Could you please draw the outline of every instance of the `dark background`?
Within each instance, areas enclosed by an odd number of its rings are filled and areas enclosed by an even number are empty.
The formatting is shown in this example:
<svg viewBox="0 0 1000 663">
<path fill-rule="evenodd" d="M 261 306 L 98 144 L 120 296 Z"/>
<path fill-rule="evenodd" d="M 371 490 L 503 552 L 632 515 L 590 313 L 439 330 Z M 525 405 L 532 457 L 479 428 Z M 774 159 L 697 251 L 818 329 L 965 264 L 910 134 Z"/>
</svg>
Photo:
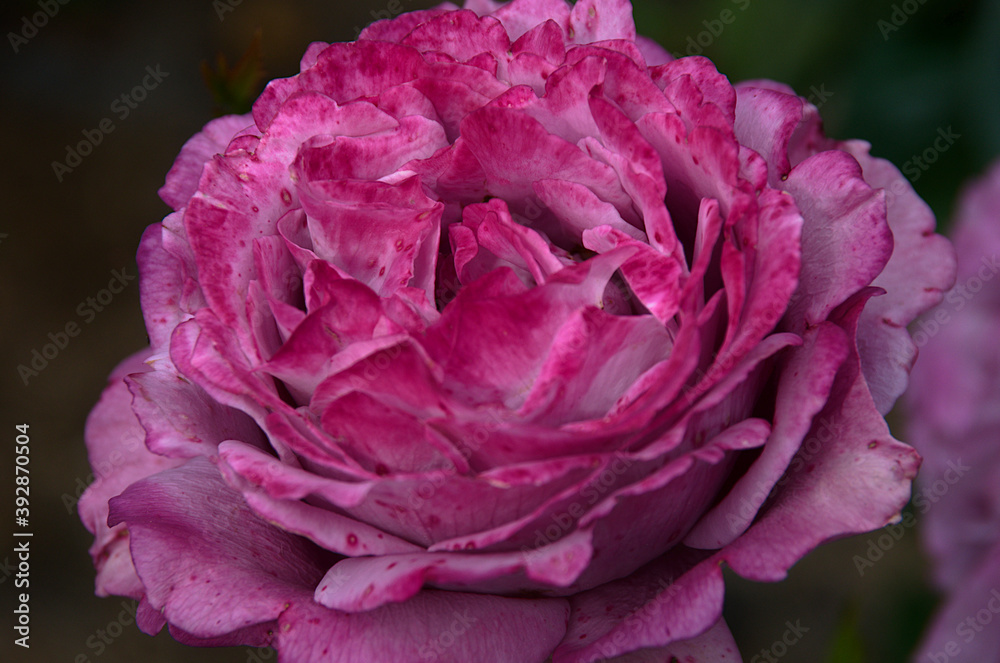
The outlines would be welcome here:
<svg viewBox="0 0 1000 663">
<path fill-rule="evenodd" d="M 32 500 L 31 650 L 12 646 L 13 579 L 10 574 L 13 542 L 0 547 L 0 587 L 5 661 L 232 661 L 275 660 L 251 649 L 195 650 L 178 645 L 164 633 L 152 638 L 116 623 L 123 599 L 93 597 L 93 572 L 87 550 L 92 539 L 76 517 L 74 498 L 91 477 L 82 437 L 84 419 L 103 388 L 106 374 L 123 357 L 147 344 L 134 281 L 89 322 L 76 313 L 79 305 L 106 287 L 115 269 L 135 275 L 134 253 L 142 230 L 168 213 L 156 193 L 183 142 L 211 118 L 215 104 L 200 74 L 200 63 L 222 53 L 233 63 L 247 49 L 258 27 L 267 78 L 293 75 L 309 42 L 350 40 L 376 11 L 392 6 L 383 0 L 343 4 L 311 1 L 201 0 L 197 2 L 46 0 L 59 11 L 14 51 L 8 34 L 24 31 L 23 19 L 41 11 L 37 2 L 7 2 L 0 14 L 3 142 L 0 154 L 0 306 L 0 440 L 12 447 L 1 456 L 3 494 L 12 497 L 15 424 L 30 423 Z M 1000 154 L 1000 3 L 987 1 L 723 0 L 712 2 L 642 2 L 634 8 L 638 30 L 680 54 L 703 50 L 732 81 L 765 77 L 784 81 L 819 103 L 830 136 L 870 140 L 875 154 L 909 166 L 914 186 L 946 221 L 959 184 Z M 808 630 L 781 658 L 786 661 L 903 661 L 934 605 L 916 532 L 908 528 L 881 551 L 875 533 L 826 545 L 794 568 L 786 582 L 767 586 L 729 577 L 725 610 L 746 662 L 781 639 L 790 622 Z M 106 117 L 116 127 L 59 183 L 51 166 Z M 82 329 L 26 386 L 16 370 L 71 321 Z M 169 75 L 124 119 L 110 105 L 158 66 Z M 941 130 L 960 136 L 924 170 L 911 161 L 933 145 Z M 853 556 L 874 557 L 876 549 L 882 556 L 860 576 Z M 432 5 L 425 0 L 398 0 L 407 11 Z M 901 414 L 892 414 L 894 433 L 905 440 Z M 13 531 L 12 514 L 1 519 Z M 98 640 L 99 628 L 111 642 Z"/>
</svg>

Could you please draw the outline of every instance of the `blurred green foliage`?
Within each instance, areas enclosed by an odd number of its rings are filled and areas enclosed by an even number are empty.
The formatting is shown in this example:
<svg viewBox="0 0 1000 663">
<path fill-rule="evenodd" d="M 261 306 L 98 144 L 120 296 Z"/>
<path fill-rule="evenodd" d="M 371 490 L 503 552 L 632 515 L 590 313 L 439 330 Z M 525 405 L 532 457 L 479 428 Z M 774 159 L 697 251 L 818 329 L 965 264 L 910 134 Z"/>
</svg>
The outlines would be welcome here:
<svg viewBox="0 0 1000 663">
<path fill-rule="evenodd" d="M 858 610 L 853 607 L 843 614 L 837 627 L 826 663 L 865 663 L 869 660 L 865 653 L 865 647 L 858 626 Z"/>
<path fill-rule="evenodd" d="M 254 34 L 248 48 L 234 65 L 230 66 L 227 57 L 220 51 L 216 56 L 214 68 L 206 60 L 201 63 L 202 75 L 215 103 L 214 114 L 218 116 L 230 114 L 243 114 L 249 112 L 254 101 L 262 90 L 265 72 L 261 47 L 263 30 L 259 28 Z"/>
</svg>

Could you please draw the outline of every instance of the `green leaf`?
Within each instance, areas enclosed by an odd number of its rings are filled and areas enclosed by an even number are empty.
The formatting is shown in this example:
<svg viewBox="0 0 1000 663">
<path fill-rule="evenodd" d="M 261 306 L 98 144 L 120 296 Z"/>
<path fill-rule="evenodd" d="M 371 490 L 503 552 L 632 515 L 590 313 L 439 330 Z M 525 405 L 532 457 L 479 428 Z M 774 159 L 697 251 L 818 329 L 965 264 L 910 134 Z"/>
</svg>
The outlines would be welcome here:
<svg viewBox="0 0 1000 663">
<path fill-rule="evenodd" d="M 236 63 L 231 68 L 226 57 L 221 52 L 217 54 L 214 68 L 206 61 L 201 62 L 201 70 L 205 83 L 212 95 L 215 106 L 215 116 L 248 113 L 261 90 L 261 83 L 265 77 L 261 47 L 262 37 L 262 30 L 258 28 L 254 35 L 248 48 Z"/>
<path fill-rule="evenodd" d="M 844 611 L 839 621 L 833 638 L 830 652 L 826 659 L 826 663 L 866 663 L 867 659 L 864 646 L 858 626 L 858 610 L 853 606 Z"/>
</svg>

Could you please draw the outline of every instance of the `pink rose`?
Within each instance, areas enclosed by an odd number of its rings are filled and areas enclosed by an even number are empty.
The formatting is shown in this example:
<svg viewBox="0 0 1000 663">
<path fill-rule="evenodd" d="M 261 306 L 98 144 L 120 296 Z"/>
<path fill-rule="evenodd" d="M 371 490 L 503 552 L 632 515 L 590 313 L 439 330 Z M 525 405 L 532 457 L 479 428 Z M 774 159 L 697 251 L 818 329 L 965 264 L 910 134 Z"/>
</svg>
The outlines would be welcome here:
<svg viewBox="0 0 1000 663">
<path fill-rule="evenodd" d="M 908 401 L 910 412 L 909 434 L 925 459 L 913 503 L 921 519 L 924 544 L 934 561 L 936 584 L 949 595 L 916 654 L 914 661 L 948 660 L 953 663 L 981 663 L 1000 660 L 1000 492 L 1000 347 L 997 343 L 1000 326 L 1000 212 L 1000 161 L 983 177 L 968 188 L 960 199 L 953 232 L 958 259 L 958 279 L 942 304 L 914 327 L 916 341 L 923 346 Z"/>
<path fill-rule="evenodd" d="M 87 438 L 95 465 L 115 450 L 128 459 L 101 477 L 80 502 L 81 516 L 97 537 L 98 592 L 140 597 L 139 625 L 199 645 L 272 644 L 283 661 L 546 661 L 740 660 L 722 616 L 723 563 L 749 579 L 779 580 L 802 555 L 828 538 L 879 528 L 899 516 L 920 459 L 891 436 L 882 417 L 904 389 L 916 349 L 904 327 L 949 287 L 954 267 L 949 245 L 933 233 L 934 218 L 892 165 L 869 156 L 867 144 L 824 138 L 815 107 L 777 83 L 731 84 L 704 57 L 676 60 L 636 32 L 625 0 L 518 0 L 506 5 L 470 0 L 465 10 L 444 6 L 373 24 L 353 43 L 310 45 L 298 76 L 271 82 L 248 116 L 216 119 L 184 147 L 160 194 L 176 211 L 146 231 L 139 250 L 142 304 L 152 348 L 119 368 L 89 423 Z M 118 446 L 144 434 L 145 445 Z"/>
</svg>

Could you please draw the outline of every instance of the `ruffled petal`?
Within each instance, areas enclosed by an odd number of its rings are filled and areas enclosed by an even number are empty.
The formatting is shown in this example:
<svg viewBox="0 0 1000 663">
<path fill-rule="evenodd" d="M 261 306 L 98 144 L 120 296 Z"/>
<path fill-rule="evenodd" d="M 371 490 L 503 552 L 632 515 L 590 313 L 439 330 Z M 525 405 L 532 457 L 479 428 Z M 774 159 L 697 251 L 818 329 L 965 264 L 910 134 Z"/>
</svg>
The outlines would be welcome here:
<svg viewBox="0 0 1000 663">
<path fill-rule="evenodd" d="M 96 593 L 101 596 L 115 594 L 140 598 L 142 590 L 129 553 L 129 532 L 123 526 L 108 526 L 108 500 L 117 495 L 135 481 L 177 465 L 179 461 L 152 454 L 144 444 L 146 434 L 130 407 L 132 397 L 124 381 L 126 375 L 150 371 L 145 363 L 150 351 L 144 350 L 131 356 L 116 367 L 109 377 L 108 384 L 87 420 L 85 435 L 90 463 L 94 471 L 94 481 L 81 496 L 77 506 L 81 520 L 96 538 L 90 550 L 97 572 Z"/>
<path fill-rule="evenodd" d="M 682 661 L 686 663 L 742 663 L 737 645 L 724 621 L 720 619 L 715 625 L 701 635 L 663 647 L 637 650 L 608 660 L 608 663 L 671 663 Z"/>
<path fill-rule="evenodd" d="M 367 613 L 347 614 L 319 606 L 305 593 L 290 598 L 288 609 L 281 615 L 276 633 L 276 645 L 286 663 L 370 663 L 374 661 L 402 661 L 435 660 L 445 663 L 463 663 L 467 661 L 488 661 L 492 663 L 544 663 L 564 633 L 567 607 L 563 599 L 523 599 L 452 592 L 424 591 L 404 603 L 387 605 Z"/>
<path fill-rule="evenodd" d="M 224 153 L 231 140 L 242 130 L 254 126 L 253 118 L 249 115 L 228 115 L 211 120 L 202 130 L 186 142 L 166 177 L 166 182 L 159 192 L 160 198 L 175 210 L 179 210 L 184 207 L 197 190 L 204 166 L 214 155 Z"/>
<path fill-rule="evenodd" d="M 123 522 L 130 532 L 132 557 L 151 605 L 171 624 L 198 638 L 218 637 L 246 627 L 275 620 L 286 608 L 293 588 L 313 587 L 322 575 L 325 557 L 314 546 L 259 519 L 224 481 L 215 465 L 200 456 L 180 466 L 136 482 L 112 501 L 108 523 L 113 526 Z"/>
</svg>

